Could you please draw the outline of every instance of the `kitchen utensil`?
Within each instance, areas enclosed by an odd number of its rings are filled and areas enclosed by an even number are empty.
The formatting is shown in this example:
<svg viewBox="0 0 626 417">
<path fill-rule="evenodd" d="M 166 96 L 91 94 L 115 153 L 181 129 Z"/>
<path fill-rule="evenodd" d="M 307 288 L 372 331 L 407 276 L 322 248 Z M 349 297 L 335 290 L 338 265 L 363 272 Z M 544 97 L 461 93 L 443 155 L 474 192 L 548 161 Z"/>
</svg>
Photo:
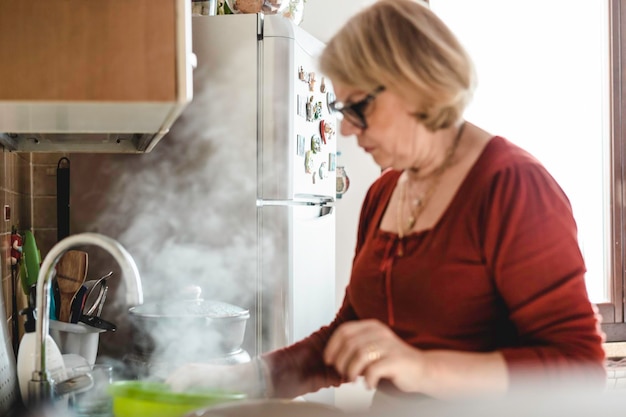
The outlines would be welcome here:
<svg viewBox="0 0 626 417">
<path fill-rule="evenodd" d="M 83 285 L 76 293 L 71 303 L 69 323 L 78 323 L 79 319 L 82 314 L 83 309 L 85 302 L 87 294 L 87 287 Z"/>
<path fill-rule="evenodd" d="M 83 312 L 88 315 L 100 315 L 106 296 L 108 289 L 107 278 L 111 277 L 113 272 L 111 270 L 110 272 L 96 280 L 90 280 L 85 282 L 85 285 L 88 289 L 87 298 Z"/>
<path fill-rule="evenodd" d="M 49 321 L 49 333 L 59 348 L 62 354 L 68 354 L 72 353 L 81 356 L 86 359 L 89 364 L 94 364 L 97 356 L 99 341 L 99 334 L 104 332 L 105 330 L 84 324 L 79 322 L 75 324 L 54 320 Z"/>
<path fill-rule="evenodd" d="M 22 256 L 20 274 L 20 278 L 23 290 L 26 295 L 29 295 L 29 291 L 36 285 L 38 278 L 41 261 L 40 251 L 37 246 L 35 237 L 32 231 L 25 230 L 22 249 Z M 49 305 L 49 312 L 50 316 L 55 317 L 56 311 L 56 304 L 51 290 Z"/>
<path fill-rule="evenodd" d="M 79 320 L 80 322 L 101 330 L 108 331 L 116 331 L 117 327 L 114 323 L 104 320 L 97 316 L 93 316 L 84 314 L 82 314 Z"/>
<path fill-rule="evenodd" d="M 247 397 L 243 393 L 206 389 L 187 392 L 174 392 L 164 383 L 141 381 L 116 381 L 109 386 L 109 391 L 113 397 L 113 412 L 116 417 L 179 417 L 193 410 L 215 404 L 232 401 L 241 400 Z"/>
<path fill-rule="evenodd" d="M 24 266 L 24 272 L 21 277 L 21 281 L 24 293 L 28 295 L 31 286 L 37 282 L 41 260 L 40 253 L 38 249 L 34 235 L 31 231 L 28 230 L 24 232 L 24 237 L 22 251 L 22 262 Z"/>
<path fill-rule="evenodd" d="M 99 301 L 97 305 L 97 309 L 94 314 L 98 317 L 101 315 L 104 304 L 108 290 L 108 285 L 105 280 L 104 282 L 101 293 L 102 295 L 103 296 L 99 297 Z"/>
<path fill-rule="evenodd" d="M 59 287 L 56 279 L 53 279 L 51 283 L 51 301 L 54 305 L 54 311 L 52 308 L 53 306 L 51 305 L 51 311 L 50 320 L 58 320 L 60 309 L 61 301 Z M 34 303 L 33 306 L 34 309 Z"/>
<path fill-rule="evenodd" d="M 56 197 L 57 207 L 57 242 L 70 235 L 69 234 L 70 208 L 70 160 L 66 157 L 61 157 L 58 162 L 56 173 L 57 199 Z"/>
<path fill-rule="evenodd" d="M 59 321 L 69 322 L 70 317 L 70 313 L 72 301 L 76 293 L 82 286 L 85 280 L 88 264 L 88 255 L 86 252 L 77 250 L 69 250 L 62 256 L 57 265 L 56 270 L 56 278 L 59 288 L 61 304 L 59 311 Z"/>
<path fill-rule="evenodd" d="M 150 354 L 158 347 L 174 345 L 189 352 L 197 348 L 201 349 L 206 357 L 226 354 L 240 350 L 244 338 L 246 323 L 250 315 L 248 310 L 225 302 L 201 300 L 176 300 L 145 304 L 129 308 L 129 317 L 136 332 L 134 339 L 135 346 L 142 354 Z"/>
</svg>

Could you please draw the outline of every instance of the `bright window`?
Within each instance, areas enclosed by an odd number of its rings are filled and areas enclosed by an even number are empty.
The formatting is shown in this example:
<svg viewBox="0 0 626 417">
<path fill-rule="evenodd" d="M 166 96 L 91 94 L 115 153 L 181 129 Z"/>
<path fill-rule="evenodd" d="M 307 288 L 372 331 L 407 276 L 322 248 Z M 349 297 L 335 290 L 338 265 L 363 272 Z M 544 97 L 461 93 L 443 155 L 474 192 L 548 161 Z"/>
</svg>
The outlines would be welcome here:
<svg viewBox="0 0 626 417">
<path fill-rule="evenodd" d="M 526 149 L 541 161 L 556 179 L 570 199 L 579 230 L 579 240 L 587 265 L 586 283 L 591 300 L 597 303 L 610 301 L 611 283 L 610 246 L 609 175 L 610 159 L 609 28 L 608 5 L 603 1 L 564 0 L 522 1 L 493 0 L 430 0 L 431 7 L 451 28 L 472 57 L 478 74 L 478 89 L 465 117 L 491 133 L 503 136 Z"/>
</svg>

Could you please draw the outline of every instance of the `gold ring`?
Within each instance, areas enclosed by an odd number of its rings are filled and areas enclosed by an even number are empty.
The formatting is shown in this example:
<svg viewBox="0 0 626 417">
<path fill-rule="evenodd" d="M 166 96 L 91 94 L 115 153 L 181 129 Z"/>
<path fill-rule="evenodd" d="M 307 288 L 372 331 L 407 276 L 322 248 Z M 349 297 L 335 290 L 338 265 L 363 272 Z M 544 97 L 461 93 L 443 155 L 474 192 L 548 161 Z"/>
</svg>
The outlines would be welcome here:
<svg viewBox="0 0 626 417">
<path fill-rule="evenodd" d="M 366 350 L 367 354 L 367 360 L 370 362 L 376 361 L 380 359 L 381 355 L 380 351 L 377 349 L 376 345 L 372 344 L 368 346 Z"/>
</svg>

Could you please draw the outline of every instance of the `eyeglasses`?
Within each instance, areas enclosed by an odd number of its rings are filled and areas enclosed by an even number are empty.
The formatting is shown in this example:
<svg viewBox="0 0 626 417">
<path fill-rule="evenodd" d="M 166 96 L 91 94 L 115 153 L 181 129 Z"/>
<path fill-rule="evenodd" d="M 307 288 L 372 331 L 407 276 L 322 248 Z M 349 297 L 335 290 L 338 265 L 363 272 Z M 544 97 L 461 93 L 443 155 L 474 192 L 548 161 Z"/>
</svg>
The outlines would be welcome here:
<svg viewBox="0 0 626 417">
<path fill-rule="evenodd" d="M 364 98 L 363 99 L 353 103 L 348 102 L 344 103 L 340 101 L 332 101 L 328 106 L 332 111 L 341 113 L 347 120 L 355 126 L 361 129 L 367 129 L 367 124 L 364 113 L 367 107 L 376 97 L 380 93 L 385 90 L 385 86 L 379 86 Z"/>
</svg>

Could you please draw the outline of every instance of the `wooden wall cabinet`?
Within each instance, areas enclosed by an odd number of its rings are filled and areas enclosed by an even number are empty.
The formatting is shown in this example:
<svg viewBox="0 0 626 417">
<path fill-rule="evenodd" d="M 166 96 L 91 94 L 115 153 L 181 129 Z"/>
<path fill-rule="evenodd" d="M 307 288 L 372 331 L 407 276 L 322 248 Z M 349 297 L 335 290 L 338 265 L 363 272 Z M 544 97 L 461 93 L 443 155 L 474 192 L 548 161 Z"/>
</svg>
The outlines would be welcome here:
<svg viewBox="0 0 626 417">
<path fill-rule="evenodd" d="M 0 140 L 4 145 L 19 151 L 148 152 L 164 134 L 192 98 L 193 55 L 191 49 L 191 10 L 187 0 L 47 0 L 42 2 L 22 1 L 0 1 Z"/>
</svg>

